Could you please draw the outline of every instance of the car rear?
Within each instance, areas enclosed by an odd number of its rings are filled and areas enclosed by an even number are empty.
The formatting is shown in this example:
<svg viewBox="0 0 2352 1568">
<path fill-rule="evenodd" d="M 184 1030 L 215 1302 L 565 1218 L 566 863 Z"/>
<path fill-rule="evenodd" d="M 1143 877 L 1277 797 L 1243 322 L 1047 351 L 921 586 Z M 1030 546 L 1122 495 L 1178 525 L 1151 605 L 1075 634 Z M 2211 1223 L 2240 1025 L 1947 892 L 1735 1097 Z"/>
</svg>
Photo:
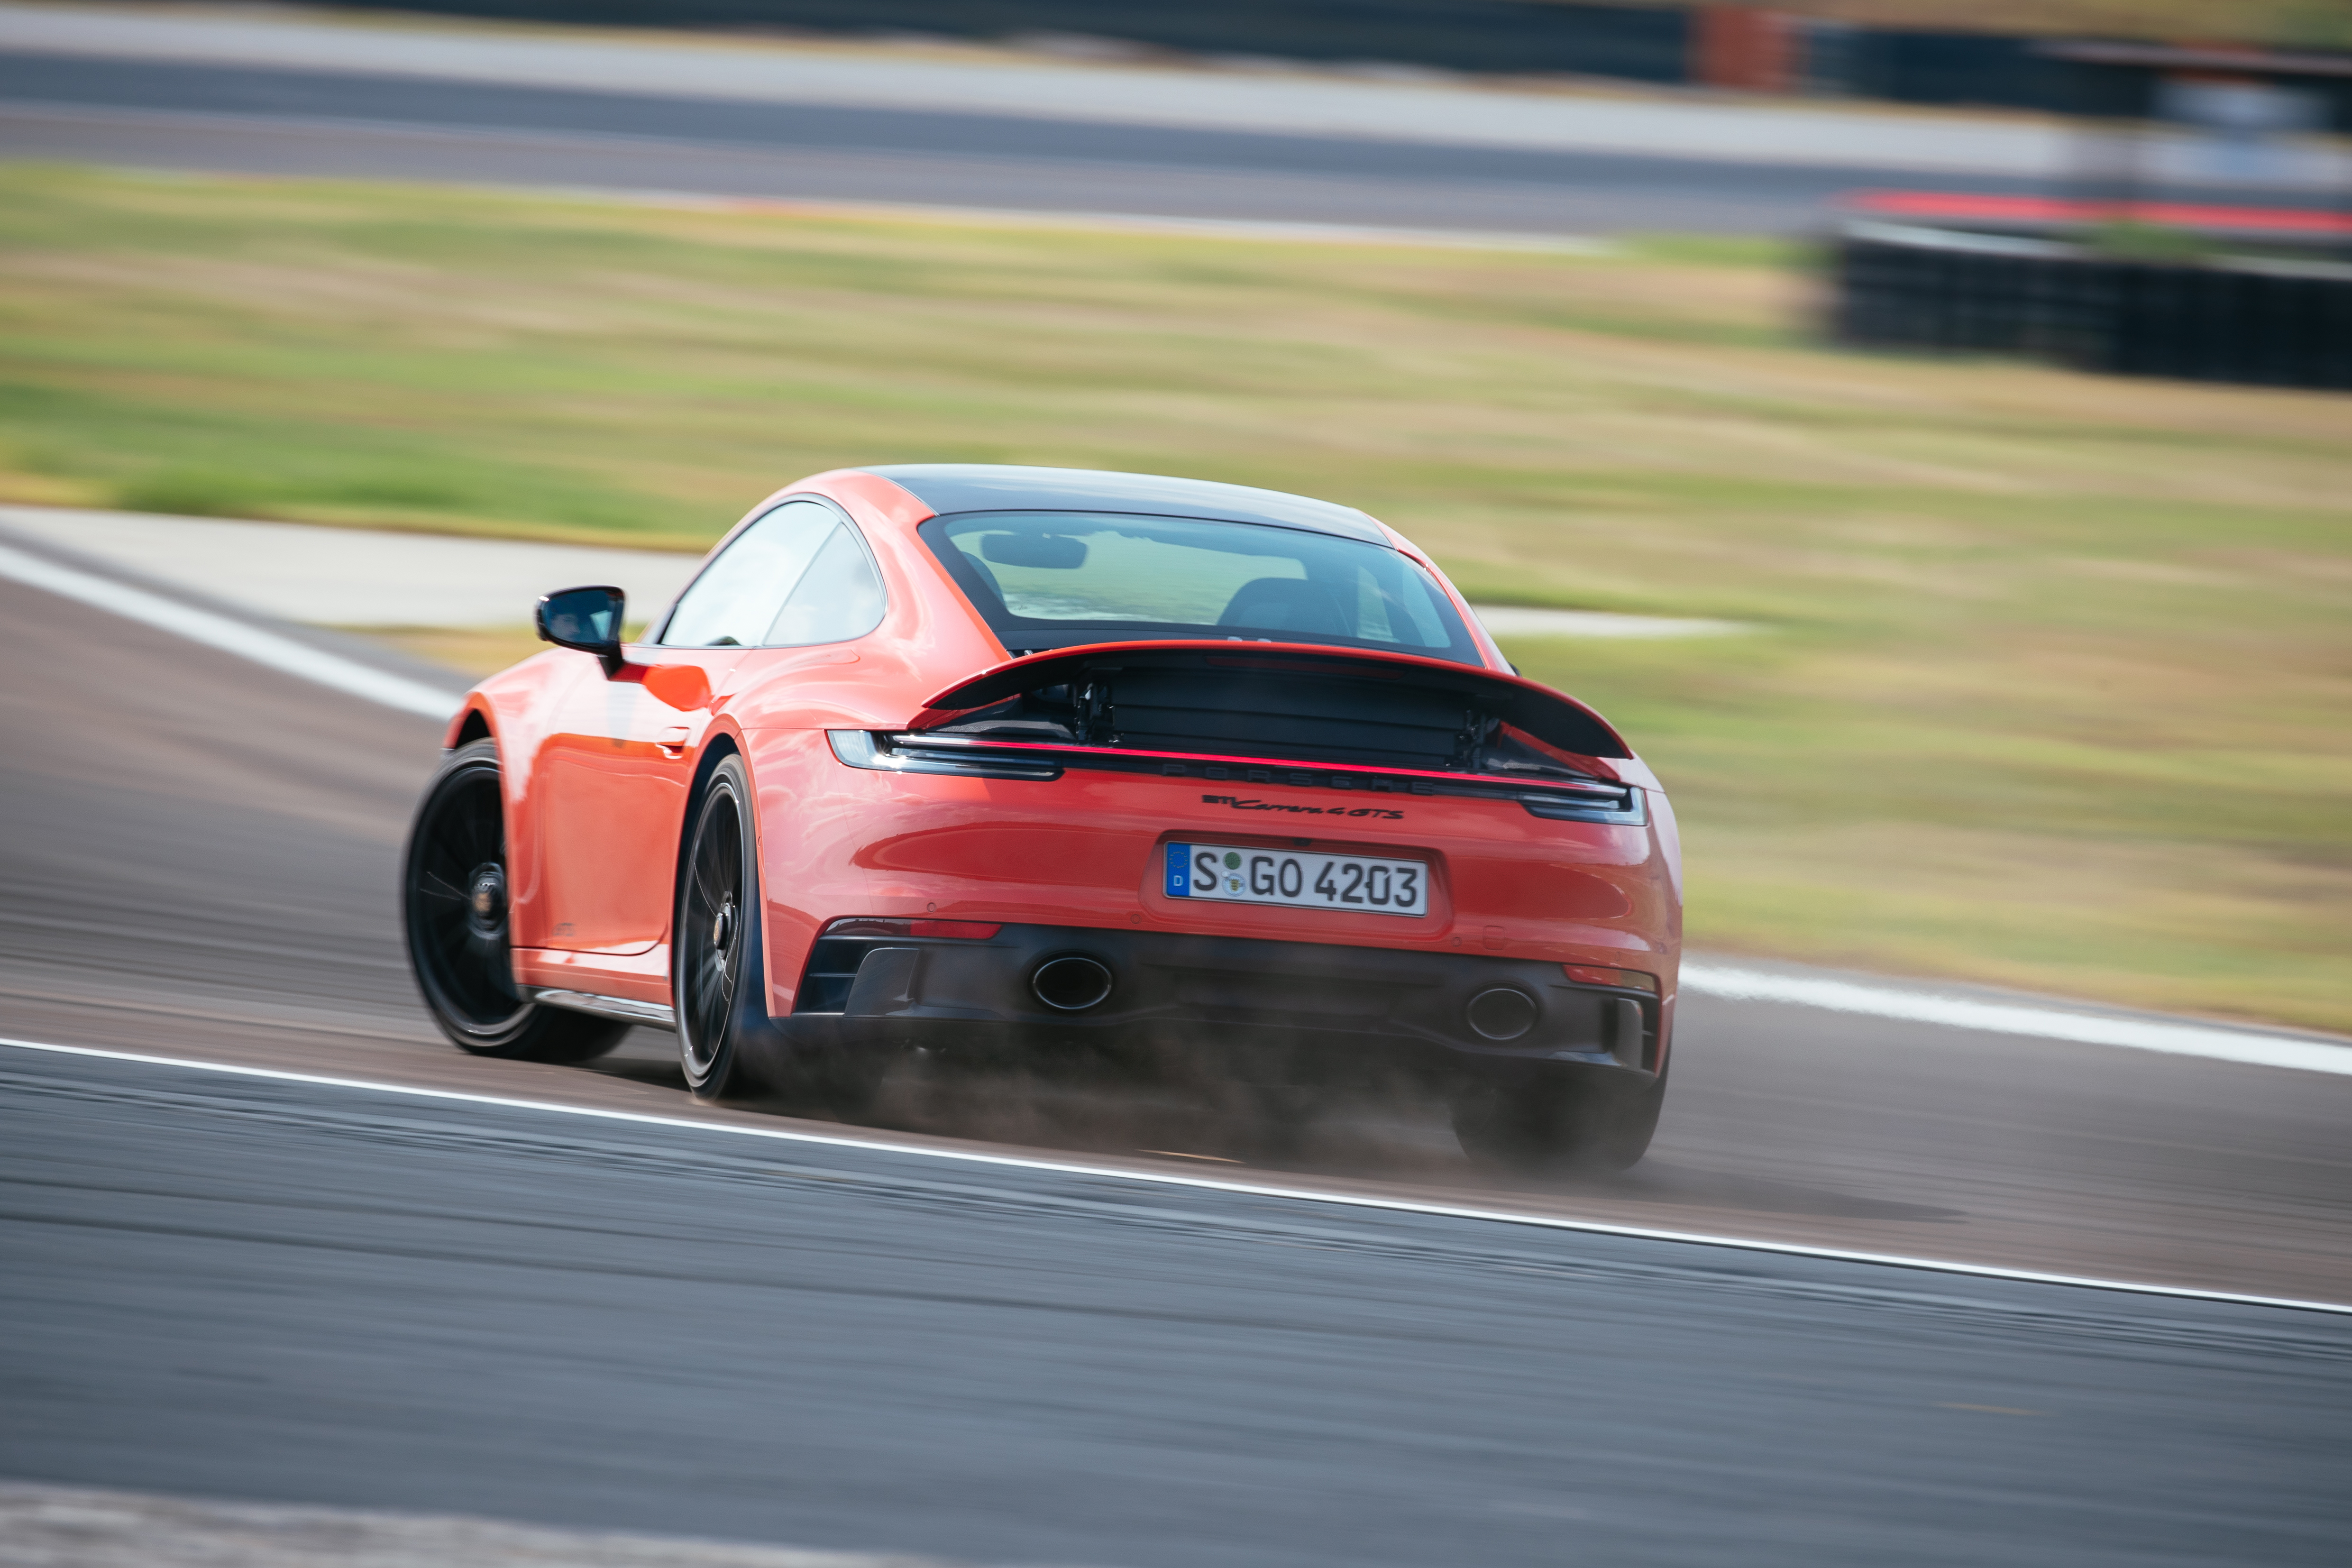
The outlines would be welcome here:
<svg viewBox="0 0 2352 1568">
<path fill-rule="evenodd" d="M 1571 699 L 1509 674 L 1435 572 L 1362 514 L 1266 521 L 1018 504 L 936 514 L 919 525 L 923 548 L 1012 656 L 997 668 L 950 683 L 902 724 L 796 736 L 776 794 L 793 802 L 792 842 L 769 853 L 772 1010 L 794 1047 L 1086 1048 L 1116 1054 L 1173 1051 L 1243 1072 L 1299 1077 L 1399 1072 L 1477 1087 L 1580 1079 L 1643 1093 L 1662 1081 L 1670 1046 L 1680 910 L 1673 821 L 1654 781 L 1605 721 Z"/>
<path fill-rule="evenodd" d="M 1019 661 L 950 693 L 905 730 L 829 731 L 820 777 L 837 805 L 809 801 L 801 815 L 848 829 L 814 880 L 835 887 L 789 1001 L 794 1020 L 996 1026 L 1057 1036 L 1257 1032 L 1316 1037 L 1359 1060 L 1528 1057 L 1648 1074 L 1661 1067 L 1675 963 L 1675 899 L 1663 808 L 1629 758 L 1573 761 L 1494 708 L 1599 750 L 1622 749 L 1600 721 L 1524 682 L 1392 656 L 1177 642 L 1079 649 Z"/>
</svg>

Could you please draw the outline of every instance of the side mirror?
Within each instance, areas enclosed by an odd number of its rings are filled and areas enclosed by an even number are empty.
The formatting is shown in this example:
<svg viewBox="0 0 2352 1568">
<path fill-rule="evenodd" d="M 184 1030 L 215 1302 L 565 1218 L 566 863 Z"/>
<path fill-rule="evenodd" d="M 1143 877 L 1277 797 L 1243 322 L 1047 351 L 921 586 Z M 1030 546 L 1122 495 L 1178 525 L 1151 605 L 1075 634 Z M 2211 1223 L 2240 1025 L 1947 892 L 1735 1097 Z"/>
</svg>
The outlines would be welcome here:
<svg viewBox="0 0 2352 1568">
<path fill-rule="evenodd" d="M 620 638 L 626 596 L 621 589 L 608 585 L 574 587 L 545 595 L 537 603 L 535 621 L 539 637 L 558 646 L 594 654 L 599 658 L 608 679 L 624 668 Z"/>
</svg>

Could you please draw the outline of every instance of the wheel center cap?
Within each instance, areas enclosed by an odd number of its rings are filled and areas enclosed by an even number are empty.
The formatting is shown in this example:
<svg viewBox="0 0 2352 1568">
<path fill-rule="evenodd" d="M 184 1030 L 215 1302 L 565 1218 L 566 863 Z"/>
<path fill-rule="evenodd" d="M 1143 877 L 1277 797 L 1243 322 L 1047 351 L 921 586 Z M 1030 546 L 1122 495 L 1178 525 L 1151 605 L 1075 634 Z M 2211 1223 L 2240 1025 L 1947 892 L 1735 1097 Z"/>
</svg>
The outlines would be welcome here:
<svg viewBox="0 0 2352 1568">
<path fill-rule="evenodd" d="M 714 917 L 711 938 L 713 946 L 723 951 L 730 945 L 735 919 L 735 907 L 730 902 L 721 906 Z"/>
<path fill-rule="evenodd" d="M 496 935 L 502 928 L 507 907 L 506 888 L 502 868 L 494 863 L 477 868 L 469 880 L 467 898 L 468 922 L 478 934 Z"/>
</svg>

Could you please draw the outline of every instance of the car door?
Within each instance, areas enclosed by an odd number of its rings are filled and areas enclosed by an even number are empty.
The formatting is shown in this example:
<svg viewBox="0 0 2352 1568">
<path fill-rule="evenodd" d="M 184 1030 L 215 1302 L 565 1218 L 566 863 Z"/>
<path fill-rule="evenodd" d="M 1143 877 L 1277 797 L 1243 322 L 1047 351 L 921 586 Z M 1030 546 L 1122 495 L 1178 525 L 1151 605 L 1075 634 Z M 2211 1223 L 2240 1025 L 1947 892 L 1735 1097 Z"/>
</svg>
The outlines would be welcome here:
<svg viewBox="0 0 2352 1568">
<path fill-rule="evenodd" d="M 546 939 L 550 947 L 624 956 L 646 952 L 667 938 L 688 795 L 714 703 L 683 710 L 665 700 L 643 679 L 644 665 L 698 665 L 721 698 L 735 666 L 752 649 L 844 640 L 871 631 L 883 612 L 882 588 L 862 538 L 838 510 L 814 500 L 793 500 L 775 507 L 738 533 L 680 597 L 656 641 L 626 650 L 634 667 L 604 679 L 591 661 L 559 700 L 535 775 L 543 830 Z"/>
<path fill-rule="evenodd" d="M 542 893 L 547 946 L 621 956 L 646 952 L 666 936 L 674 868 L 697 745 L 709 720 L 709 710 L 681 711 L 653 695 L 635 668 L 609 679 L 583 654 L 583 669 L 559 699 L 535 774 L 543 838 Z M 737 655 L 713 658 L 706 668 L 713 684 L 721 681 Z"/>
</svg>

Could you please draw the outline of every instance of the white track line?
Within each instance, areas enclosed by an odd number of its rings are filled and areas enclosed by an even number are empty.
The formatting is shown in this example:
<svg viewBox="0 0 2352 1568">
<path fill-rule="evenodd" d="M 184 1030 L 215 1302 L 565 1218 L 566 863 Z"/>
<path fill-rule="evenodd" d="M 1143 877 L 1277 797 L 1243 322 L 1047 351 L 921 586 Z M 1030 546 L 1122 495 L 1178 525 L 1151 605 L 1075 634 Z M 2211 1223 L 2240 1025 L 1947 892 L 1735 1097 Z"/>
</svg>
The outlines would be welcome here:
<svg viewBox="0 0 2352 1568">
<path fill-rule="evenodd" d="M 1780 1003 L 1977 1030 L 2134 1048 L 2245 1064 L 2352 1075 L 2352 1047 L 2200 1025 L 2092 1015 L 1696 963 L 1685 965 L 1680 983 L 1694 992 L 1731 999 Z M 352 660 L 253 626 L 0 544 L 0 574 L 338 690 L 429 719 L 446 720 L 457 710 L 459 700 L 441 689 Z"/>
<path fill-rule="evenodd" d="M 198 608 L 112 580 L 0 544 L 0 575 L 155 627 L 307 680 L 406 712 L 438 721 L 450 719 L 461 700 L 450 692 L 350 659 L 234 618 Z"/>
<path fill-rule="evenodd" d="M 52 1054 L 137 1063 L 268 1080 L 820 1146 L 862 1150 L 954 1163 L 1045 1172 L 1349 1207 L 1496 1223 L 2054 1286 L 2352 1316 L 2352 1304 L 2225 1292 L 1706 1234 L 1667 1230 L 1414 1200 L 1344 1194 L 1201 1175 L 1100 1165 L 1077 1161 L 946 1149 L 871 1139 L 620 1110 L 1 1037 L 0 1047 Z"/>
<path fill-rule="evenodd" d="M 1683 966 L 1680 984 L 1689 990 L 1726 999 L 1780 1003 L 1981 1031 L 2118 1047 L 2254 1065 L 2352 1075 L 2352 1046 L 2186 1023 L 2069 1012 L 2058 1009 L 1862 984 L 1841 980 L 1789 975 L 1698 962 Z"/>
</svg>

